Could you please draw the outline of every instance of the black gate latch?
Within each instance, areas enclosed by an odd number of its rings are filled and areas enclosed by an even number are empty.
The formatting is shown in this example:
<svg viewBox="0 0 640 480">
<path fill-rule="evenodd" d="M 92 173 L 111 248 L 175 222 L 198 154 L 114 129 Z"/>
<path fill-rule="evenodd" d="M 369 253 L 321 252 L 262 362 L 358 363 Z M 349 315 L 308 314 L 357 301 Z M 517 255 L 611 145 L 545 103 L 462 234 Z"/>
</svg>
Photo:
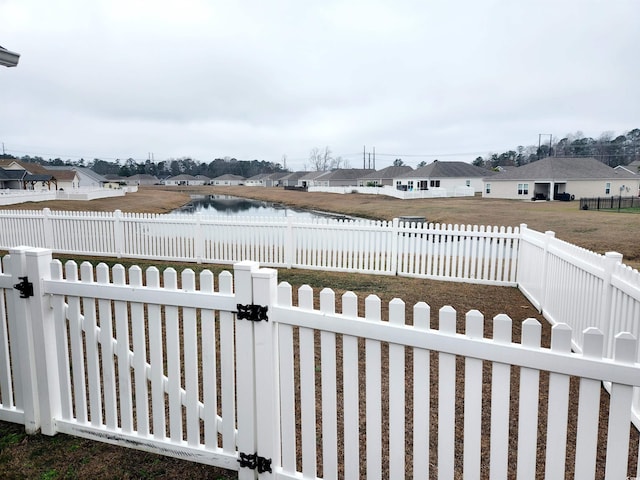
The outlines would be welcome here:
<svg viewBox="0 0 640 480">
<path fill-rule="evenodd" d="M 29 282 L 27 276 L 22 277 L 17 277 L 22 281 L 19 283 L 14 285 L 14 288 L 20 291 L 20 298 L 28 298 L 34 296 L 33 283 Z"/>
<path fill-rule="evenodd" d="M 267 310 L 268 312 L 268 306 L 264 306 L 252 304 L 245 305 L 237 304 L 237 319 L 243 319 L 253 321 L 268 321 Z"/>
<path fill-rule="evenodd" d="M 267 472 L 272 473 L 271 462 L 272 464 L 272 459 L 268 459 L 263 457 L 258 456 L 257 452 L 253 454 L 248 454 L 239 452 L 239 457 L 238 462 L 240 463 L 240 467 L 246 467 L 259 472 L 257 473 L 262 473 Z"/>
</svg>

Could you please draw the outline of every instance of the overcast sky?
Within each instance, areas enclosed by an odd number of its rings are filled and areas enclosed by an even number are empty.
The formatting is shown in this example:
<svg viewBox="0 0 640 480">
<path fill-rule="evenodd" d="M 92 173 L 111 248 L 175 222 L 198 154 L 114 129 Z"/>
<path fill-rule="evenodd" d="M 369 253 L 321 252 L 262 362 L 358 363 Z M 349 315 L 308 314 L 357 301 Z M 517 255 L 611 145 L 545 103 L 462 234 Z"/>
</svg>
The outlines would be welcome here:
<svg viewBox="0 0 640 480">
<path fill-rule="evenodd" d="M 363 146 L 369 153 L 375 147 L 377 169 L 400 157 L 409 165 L 436 159 L 471 161 L 478 156 L 538 143 L 540 133 L 561 137 L 579 130 L 595 138 L 607 130 L 619 135 L 640 126 L 640 0 L 578 0 L 344 1 L 90 0 L 0 0 L 0 45 L 21 55 L 17 68 L 0 67 L 0 139 L 7 153 L 77 160 L 129 158 L 144 162 L 151 152 L 156 161 L 186 156 L 205 162 L 224 156 L 280 162 L 285 154 L 289 169 L 303 169 L 313 147 L 328 147 L 355 167 L 363 166 Z"/>
</svg>

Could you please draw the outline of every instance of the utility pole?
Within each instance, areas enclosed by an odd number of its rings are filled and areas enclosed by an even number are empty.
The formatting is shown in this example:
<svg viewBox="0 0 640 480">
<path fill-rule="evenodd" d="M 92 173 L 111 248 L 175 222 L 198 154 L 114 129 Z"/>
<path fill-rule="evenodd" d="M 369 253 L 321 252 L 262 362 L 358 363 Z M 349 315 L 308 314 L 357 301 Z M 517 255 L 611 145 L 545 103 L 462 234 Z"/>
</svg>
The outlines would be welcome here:
<svg viewBox="0 0 640 480">
<path fill-rule="evenodd" d="M 538 159 L 539 161 L 540 159 L 541 139 L 542 136 L 549 136 L 549 156 L 551 156 L 552 136 L 552 134 L 539 133 L 539 145 L 537 153 Z"/>
<path fill-rule="evenodd" d="M 367 168 L 366 167 L 366 146 L 367 145 L 363 146 L 363 169 Z"/>
<path fill-rule="evenodd" d="M 373 168 L 375 171 L 376 166 L 375 168 L 375 145 L 373 148 Z"/>
</svg>

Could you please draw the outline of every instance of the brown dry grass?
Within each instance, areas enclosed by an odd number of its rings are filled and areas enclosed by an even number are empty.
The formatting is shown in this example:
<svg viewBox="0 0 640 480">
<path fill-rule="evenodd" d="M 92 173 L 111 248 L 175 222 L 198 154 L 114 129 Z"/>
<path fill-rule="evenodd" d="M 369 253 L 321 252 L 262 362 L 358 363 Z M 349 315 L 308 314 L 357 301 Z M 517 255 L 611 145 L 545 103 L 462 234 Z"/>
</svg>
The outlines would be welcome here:
<svg viewBox="0 0 640 480">
<path fill-rule="evenodd" d="M 515 226 L 524 223 L 537 230 L 554 230 L 559 238 L 599 252 L 614 250 L 623 253 L 626 259 L 640 265 L 640 246 L 636 243 L 640 233 L 640 217 L 630 214 L 579 211 L 575 202 L 540 202 L 490 201 L 477 198 L 417 200 L 407 201 L 359 195 L 337 195 L 242 187 L 202 187 L 180 191 L 155 188 L 146 188 L 120 199 L 108 199 L 89 202 L 52 202 L 22 205 L 21 208 L 36 209 L 46 207 L 59 210 L 139 211 L 160 213 L 169 211 L 187 202 L 189 192 L 239 195 L 308 208 L 370 218 L 387 219 L 402 215 L 421 215 L 433 222 L 457 224 L 509 225 Z M 51 438 L 40 436 L 25 437 L 21 426 L 0 423 L 0 478 L 186 478 L 234 478 L 233 473 L 182 461 L 133 451 L 62 435 Z M 458 312 L 458 327 L 462 330 L 463 314 L 471 309 L 478 309 L 486 316 L 486 333 L 490 336 L 493 316 L 503 312 L 514 319 L 514 340 L 519 340 L 521 322 L 528 317 L 538 318 L 543 325 L 543 345 L 549 345 L 550 327 L 516 289 L 403 278 L 297 270 L 279 271 L 279 281 L 289 281 L 295 288 L 307 283 L 317 291 L 330 285 L 338 295 L 347 290 L 354 291 L 362 301 L 367 294 L 377 294 L 385 304 L 397 296 L 405 301 L 409 316 L 411 306 L 420 301 L 426 301 L 431 307 L 434 328 L 438 309 L 445 305 L 452 305 Z M 571 475 L 575 432 L 575 404 L 572 402 L 567 474 Z M 633 431 L 631 448 L 634 468 L 638 444 L 637 434 Z M 488 433 L 483 439 L 483 458 L 487 457 Z M 179 270 L 187 267 L 199 270 L 200 266 L 171 264 Z M 544 410 L 547 398 L 542 390 L 540 405 Z M 490 419 L 485 414 L 482 421 L 486 433 Z M 576 400 L 576 382 L 572 382 L 572 401 Z M 602 395 L 603 411 L 608 405 L 608 395 Z M 519 375 L 514 369 L 513 382 L 515 392 Z M 544 436 L 540 437 L 539 451 L 544 454 Z M 599 456 L 602 460 L 606 443 L 600 443 Z M 512 420 L 517 418 L 517 401 L 512 411 Z M 134 261 L 141 266 L 161 263 Z M 461 439 L 462 431 L 459 423 L 455 430 Z M 223 267 L 208 266 L 217 273 Z M 545 426 L 542 421 L 540 433 L 544 434 Z M 514 466 L 514 457 L 510 454 L 510 464 Z M 601 442 L 607 441 L 604 431 Z M 486 380 L 490 381 L 490 373 L 486 373 Z M 517 431 L 512 421 L 512 431 Z"/>
</svg>

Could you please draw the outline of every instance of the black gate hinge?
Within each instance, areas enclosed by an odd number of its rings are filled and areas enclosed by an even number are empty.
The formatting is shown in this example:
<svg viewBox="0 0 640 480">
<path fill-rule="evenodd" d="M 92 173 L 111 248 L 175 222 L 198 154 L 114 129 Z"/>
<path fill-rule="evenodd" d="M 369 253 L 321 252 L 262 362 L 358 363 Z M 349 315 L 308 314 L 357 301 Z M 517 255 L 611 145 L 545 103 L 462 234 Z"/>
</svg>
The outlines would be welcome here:
<svg viewBox="0 0 640 480">
<path fill-rule="evenodd" d="M 28 298 L 34 296 L 33 283 L 29 282 L 27 276 L 22 277 L 18 277 L 21 282 L 14 285 L 14 288 L 20 291 L 20 298 Z"/>
<path fill-rule="evenodd" d="M 240 463 L 240 467 L 244 467 L 249 468 L 253 470 L 257 470 L 259 474 L 267 472 L 272 473 L 271 462 L 272 464 L 272 459 L 268 459 L 263 457 L 258 456 L 257 452 L 253 454 L 247 454 L 239 451 L 239 457 L 238 462 Z"/>
<path fill-rule="evenodd" d="M 268 317 L 267 313 L 268 309 L 268 306 L 264 306 L 252 304 L 245 305 L 237 304 L 237 318 L 246 320 L 255 321 L 268 321 Z"/>
</svg>

